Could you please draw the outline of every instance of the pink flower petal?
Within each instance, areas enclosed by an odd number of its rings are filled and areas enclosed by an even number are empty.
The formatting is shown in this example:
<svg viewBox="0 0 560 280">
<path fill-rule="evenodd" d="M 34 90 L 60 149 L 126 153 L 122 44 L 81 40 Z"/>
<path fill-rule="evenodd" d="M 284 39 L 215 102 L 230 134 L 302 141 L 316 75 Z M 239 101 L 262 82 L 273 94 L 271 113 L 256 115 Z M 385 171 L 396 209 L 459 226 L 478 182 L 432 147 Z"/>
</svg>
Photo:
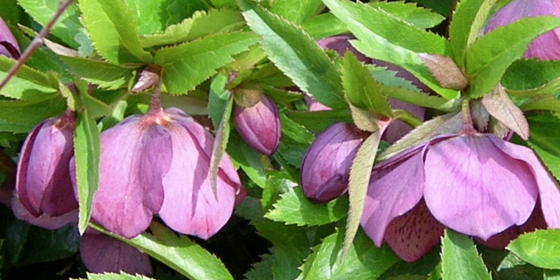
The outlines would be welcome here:
<svg viewBox="0 0 560 280">
<path fill-rule="evenodd" d="M 377 246 L 381 246 L 387 228 L 390 222 L 397 217 L 403 215 L 417 205 L 421 199 L 424 186 L 424 175 L 422 153 L 421 146 L 404 151 L 374 168 L 371 177 L 363 213 L 361 220 L 361 224 L 364 230 Z"/>
<path fill-rule="evenodd" d="M 163 193 L 162 178 L 171 164 L 172 149 L 170 136 L 163 127 L 145 117 L 133 116 L 116 126 L 106 131 L 101 134 L 100 179 L 99 188 L 94 198 L 92 217 L 104 227 L 112 232 L 131 239 L 146 229 L 150 224 L 153 214 L 160 210 L 163 199 Z"/>
<path fill-rule="evenodd" d="M 548 227 L 553 228 L 560 228 L 560 190 L 557 182 L 549 173 L 545 168 L 532 150 L 528 148 L 499 140 L 492 139 L 496 146 L 513 158 L 523 161 L 527 164 L 529 170 L 532 174 L 537 182 L 541 208 Z"/>
<path fill-rule="evenodd" d="M 220 165 L 217 183 L 217 191 L 218 199 L 214 196 L 210 183 L 209 175 L 210 155 L 212 150 L 213 138 L 211 134 L 190 117 L 183 113 L 172 117 L 175 122 L 171 123 L 167 128 L 172 138 L 173 148 L 173 160 L 169 169 L 163 180 L 163 184 L 165 191 L 165 197 L 159 215 L 168 226 L 176 231 L 185 234 L 194 235 L 203 239 L 207 239 L 213 235 L 228 221 L 232 214 L 236 196 L 242 188 L 238 177 L 228 156 L 224 156 Z M 172 115 L 173 110 L 166 110 Z"/>
<path fill-rule="evenodd" d="M 107 272 L 118 273 L 121 271 L 131 274 L 137 274 L 150 275 L 153 273 L 151 264 L 148 256 L 137 249 L 123 242 L 111 237 L 93 230 L 88 229 L 82 238 L 80 249 L 80 255 L 84 264 L 88 270 L 94 273 L 102 273 Z"/>
<path fill-rule="evenodd" d="M 424 200 L 421 200 L 414 208 L 405 214 L 394 219 L 388 225 L 385 235 L 385 240 L 397 255 L 402 259 L 408 262 L 413 262 L 418 260 L 439 243 L 444 231 L 444 226 L 433 217 L 426 206 Z"/>
<path fill-rule="evenodd" d="M 44 213 L 37 217 L 33 216 L 21 203 L 16 195 L 12 200 L 11 207 L 15 217 L 32 225 L 52 230 L 57 229 L 64 226 L 69 223 L 77 223 L 78 219 L 78 209 L 75 209 L 62 215 L 58 216 L 52 216 L 48 213 Z"/>
<path fill-rule="evenodd" d="M 488 134 L 486 135 L 471 135 L 455 137 L 438 143 L 427 150 L 425 167 L 426 183 L 424 197 L 428 207 L 436 219 L 446 226 L 459 232 L 481 238 L 485 240 L 496 234 L 505 230 L 511 226 L 524 224 L 532 213 L 538 194 L 538 186 L 526 163 L 515 159 L 501 150 L 495 143 L 506 143 L 495 136 Z"/>
</svg>

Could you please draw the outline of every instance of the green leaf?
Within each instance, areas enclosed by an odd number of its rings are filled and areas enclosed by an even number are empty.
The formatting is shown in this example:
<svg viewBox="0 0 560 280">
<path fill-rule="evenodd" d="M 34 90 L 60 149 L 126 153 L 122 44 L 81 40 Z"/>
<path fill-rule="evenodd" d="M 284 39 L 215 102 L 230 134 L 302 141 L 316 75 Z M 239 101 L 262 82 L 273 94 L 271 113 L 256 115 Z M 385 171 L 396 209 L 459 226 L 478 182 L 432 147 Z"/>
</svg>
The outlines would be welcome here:
<svg viewBox="0 0 560 280">
<path fill-rule="evenodd" d="M 447 99 L 452 99 L 458 95 L 457 91 L 442 88 L 424 65 L 418 54 L 422 53 L 439 54 L 445 56 L 450 56 L 450 46 L 445 39 L 435 34 L 427 32 L 388 13 L 382 9 L 371 7 L 365 4 L 339 0 L 322 0 L 335 16 L 348 25 L 348 29 L 360 40 L 352 42 L 354 46 L 361 52 L 372 58 L 379 59 L 402 67 L 413 74 L 428 86 Z"/>
<path fill-rule="evenodd" d="M 29 125 L 33 126 L 46 119 L 63 113 L 66 108 L 66 104 L 65 99 L 58 95 L 45 100 L 37 101 L 14 101 L 0 100 L 0 119 L 8 123 L 23 125 Z M 31 115 L 30 112 L 34 112 Z"/>
<path fill-rule="evenodd" d="M 263 222 L 255 223 L 258 233 L 265 238 L 272 242 L 274 246 L 272 250 L 273 257 L 272 264 L 272 273 L 273 279 L 280 280 L 292 280 L 296 278 L 300 272 L 298 268 L 304 263 L 304 260 L 311 252 L 306 229 L 302 227 L 290 226 L 268 220 L 264 220 Z"/>
<path fill-rule="evenodd" d="M 348 190 L 350 203 L 346 233 L 344 240 L 343 251 L 345 255 L 350 249 L 355 236 L 358 231 L 364 207 L 365 199 L 373 165 L 384 128 L 382 128 L 370 135 L 362 144 L 358 150 L 356 156 L 353 160 L 349 178 L 349 188 Z"/>
<path fill-rule="evenodd" d="M 20 266 L 56 261 L 74 256 L 78 252 L 81 239 L 74 225 L 68 224 L 66 226 L 53 230 L 37 227 L 30 227 L 26 237 L 25 244 L 20 258 L 17 263 Z M 22 234 L 22 232 L 18 232 L 17 234 Z"/>
<path fill-rule="evenodd" d="M 80 14 L 76 3 L 73 3 L 64 11 L 59 19 L 55 24 L 51 30 L 51 33 L 61 39 L 65 43 L 74 48 L 79 46 L 75 40 L 76 36 L 84 33 L 82 25 L 79 18 Z M 55 14 L 61 2 L 58 0 L 18 0 L 19 5 L 41 25 L 46 26 L 51 19 Z"/>
<path fill-rule="evenodd" d="M 352 117 L 350 112 L 346 110 L 328 110 L 324 111 L 297 111 L 287 112 L 286 116 L 296 122 L 306 127 L 307 129 L 318 132 L 322 131 L 331 125 L 337 122 L 345 122 L 352 123 Z"/>
<path fill-rule="evenodd" d="M 229 94 L 223 115 L 216 132 L 215 139 L 212 150 L 209 173 L 212 190 L 217 200 L 217 180 L 218 174 L 220 170 L 220 164 L 224 156 L 225 152 L 228 142 L 230 130 L 230 126 L 229 122 L 231 117 L 233 106 L 233 94 Z"/>
<path fill-rule="evenodd" d="M 273 256 L 270 254 L 266 254 L 259 257 L 263 260 L 255 264 L 254 263 L 252 270 L 244 275 L 246 280 L 274 280 L 273 275 L 272 269 L 273 263 Z"/>
<path fill-rule="evenodd" d="M 514 253 L 522 259 L 538 267 L 550 269 L 560 269 L 560 260 L 557 255 L 560 251 L 560 230 L 554 229 L 550 229 L 548 230 L 538 230 L 534 232 L 523 234 L 509 244 L 506 249 Z"/>
<path fill-rule="evenodd" d="M 464 0 L 459 2 L 453 16 L 449 29 L 450 42 L 453 52 L 453 58 L 456 64 L 461 68 L 463 68 L 465 63 L 465 54 L 467 50 L 476 40 L 484 24 L 496 1 L 497 0 Z"/>
<path fill-rule="evenodd" d="M 287 171 L 283 170 L 284 171 L 274 171 L 268 172 L 267 176 L 266 184 L 262 194 L 261 204 L 264 211 L 268 211 L 273 209 L 273 204 L 280 199 L 283 193 L 287 193 L 290 189 L 298 186 L 298 183 L 289 175 Z"/>
<path fill-rule="evenodd" d="M 122 88 L 126 88 L 133 77 L 135 69 L 122 67 L 121 66 L 101 61 L 88 59 L 79 57 L 67 57 L 62 56 L 60 57 L 68 67 L 70 72 L 75 75 L 88 82 L 98 86 L 101 88 L 112 90 Z"/>
<path fill-rule="evenodd" d="M 486 279 L 490 280 L 492 279 L 479 255 L 473 242 L 470 238 L 462 234 L 446 229 L 442 242 L 442 280 L 459 280 L 463 279 L 467 280 Z"/>
<path fill-rule="evenodd" d="M 558 145 L 558 141 L 560 141 L 560 131 L 551 128 L 560 127 L 560 119 L 548 114 L 540 114 L 538 115 L 533 115 L 528 117 L 531 131 L 530 137 L 527 142 L 532 149 L 536 152 L 550 172 L 558 179 L 560 176 L 560 163 L 557 158 L 560 158 L 560 148 Z"/>
<path fill-rule="evenodd" d="M 543 279 L 543 273 L 543 269 L 534 266 L 524 261 L 518 257 L 513 253 L 505 251 L 507 254 L 502 260 L 499 266 L 496 270 L 499 279 L 529 280 L 538 279 Z M 547 279 L 546 276 L 544 279 Z"/>
<path fill-rule="evenodd" d="M 186 236 L 179 236 L 163 225 L 153 221 L 150 227 L 152 234 L 144 233 L 132 239 L 127 239 L 111 233 L 95 225 L 91 225 L 93 228 L 124 242 L 139 249 L 183 275 L 194 280 L 229 280 L 233 279 L 224 264 L 216 257 L 207 251 L 195 242 L 191 240 Z"/>
<path fill-rule="evenodd" d="M 86 272 L 87 278 L 81 278 L 78 280 L 132 280 L 151 280 L 154 278 L 150 278 L 142 275 L 138 275 L 134 276 L 121 271 L 120 274 L 112 273 L 95 274 L 93 273 L 87 273 Z"/>
<path fill-rule="evenodd" d="M 45 87 L 50 87 L 56 89 L 58 85 L 58 81 L 54 80 L 52 75 L 46 74 L 33 68 L 23 65 L 18 71 L 15 76 L 28 81 Z M 0 71 L 5 73 L 9 72 L 10 68 L 17 62 L 4 56 L 0 56 Z"/>
<path fill-rule="evenodd" d="M 56 89 L 50 87 L 46 87 L 28 80 L 21 78 L 16 75 L 12 77 L 10 81 L 1 90 L 0 95 L 11 98 L 15 99 L 19 99 L 29 101 L 43 100 L 47 98 L 52 98 L 57 91 Z M 7 72 L 0 71 L 0 80 L 3 80 L 6 76 Z"/>
<path fill-rule="evenodd" d="M 353 105 L 371 110 L 373 112 L 390 117 L 392 116 L 392 110 L 386 97 L 382 93 L 382 85 L 375 81 L 368 68 L 359 61 L 353 53 L 347 51 L 344 56 L 342 68 L 342 81 L 345 94 Z"/>
<path fill-rule="evenodd" d="M 253 182 L 259 186 L 259 187 L 264 188 L 266 183 L 266 178 L 265 167 L 261 159 L 261 155 L 256 151 L 246 144 L 244 140 L 236 133 L 231 133 L 228 143 L 228 147 L 227 151 L 230 157 L 247 175 L 251 180 Z"/>
<path fill-rule="evenodd" d="M 212 121 L 213 126 L 217 128 L 219 126 L 228 103 L 228 99 L 230 95 L 230 91 L 226 87 L 228 83 L 228 76 L 224 73 L 217 73 L 212 79 L 210 85 L 210 91 L 208 99 L 208 114 Z"/>
<path fill-rule="evenodd" d="M 447 100 L 443 98 L 426 94 L 418 91 L 400 87 L 390 86 L 386 86 L 382 88 L 383 90 L 383 94 L 391 98 L 409 103 L 423 107 L 429 108 L 433 108 L 441 111 L 448 112 L 453 112 L 457 111 L 460 107 L 461 99 L 455 99 Z"/>
<path fill-rule="evenodd" d="M 507 89 L 508 93 L 522 97 L 531 97 L 538 94 L 552 94 L 558 91 L 558 87 L 560 74 L 560 61 L 548 61 L 533 59 L 530 60 L 522 59 L 512 63 L 504 74 L 501 80 L 501 84 Z"/>
<path fill-rule="evenodd" d="M 429 9 L 418 7 L 416 3 L 394 2 L 372 2 L 367 5 L 372 7 L 381 9 L 388 13 L 413 25 L 419 28 L 424 29 L 428 29 L 434 27 L 442 22 L 446 18 L 439 14 L 431 12 Z"/>
<path fill-rule="evenodd" d="M 283 114 L 281 114 L 282 133 L 280 146 L 276 153 L 280 155 L 295 167 L 300 167 L 304 156 L 309 146 L 314 139 L 314 135 L 301 125 L 290 119 Z"/>
<path fill-rule="evenodd" d="M 273 209 L 266 213 L 265 217 L 278 222 L 283 222 L 287 224 L 295 224 L 299 226 L 305 225 L 309 226 L 329 224 L 340 220 L 346 216 L 348 212 L 348 202 L 347 197 L 342 197 L 325 204 L 319 204 L 311 202 L 303 193 L 301 187 L 295 187 L 289 189 L 287 193 L 282 194 L 280 199 L 273 205 Z"/>
<path fill-rule="evenodd" d="M 215 33 L 235 31 L 241 28 L 244 24 L 240 12 L 226 9 L 217 10 L 213 9 L 208 12 L 202 11 L 198 11 L 193 14 L 192 17 L 184 19 L 182 22 L 169 26 L 163 33 L 154 34 L 142 36 L 140 39 L 140 43 L 142 47 L 149 47 L 159 45 L 169 45 L 177 43 L 190 41 Z"/>
<path fill-rule="evenodd" d="M 450 15 L 452 10 L 453 0 L 415 0 L 417 1 L 414 1 L 419 3 L 425 7 L 433 10 L 436 12 L 445 16 L 449 16 Z"/>
<path fill-rule="evenodd" d="M 138 23 L 132 12 L 122 0 L 79 0 L 79 6 L 82 13 L 82 18 L 95 47 L 99 54 L 112 63 L 117 64 L 151 62 L 152 58 L 151 55 L 140 47 Z"/>
<path fill-rule="evenodd" d="M 321 4 L 321 0 L 308 0 L 304 1 L 294 0 L 277 0 L 274 4 L 270 11 L 275 14 L 296 24 L 300 24 L 301 23 L 310 16 L 317 11 Z"/>
<path fill-rule="evenodd" d="M 480 97 L 491 91 L 498 83 L 510 64 L 522 56 L 533 39 L 541 34 L 551 30 L 560 26 L 560 18 L 550 17 L 536 17 L 534 18 L 524 18 L 504 27 L 500 27 L 487 34 L 476 41 L 466 52 L 466 72 L 471 82 L 470 93 L 470 97 L 475 98 Z"/>
<path fill-rule="evenodd" d="M 321 103 L 333 108 L 346 108 L 346 103 L 343 97 L 340 76 L 336 67 L 333 63 L 309 35 L 300 28 L 285 20 L 265 10 L 252 0 L 238 0 L 246 20 L 253 31 L 262 37 L 261 44 L 269 58 L 286 76 L 290 77 L 299 88 L 312 96 Z"/>
<path fill-rule="evenodd" d="M 556 97 L 552 95 L 538 95 L 524 102 L 518 107 L 523 111 L 544 110 L 548 110 L 557 113 L 557 117 L 560 112 L 560 100 Z"/>
<path fill-rule="evenodd" d="M 310 35 L 313 39 L 317 40 L 347 32 L 347 26 L 343 23 L 331 13 L 323 13 L 308 20 L 304 22 L 301 26 L 306 33 Z"/>
<path fill-rule="evenodd" d="M 125 0 L 128 5 L 133 11 L 138 23 L 140 34 L 150 34 L 163 31 L 166 27 L 179 22 L 185 18 L 190 17 L 195 11 L 204 9 L 207 7 L 203 1 L 199 0 L 152 0 L 148 1 L 140 0 Z"/>
<path fill-rule="evenodd" d="M 155 58 L 156 63 L 162 65 L 164 68 L 162 76 L 163 82 L 169 93 L 176 94 L 183 94 L 190 90 L 217 72 L 216 70 L 233 61 L 232 56 L 247 50 L 252 45 L 258 41 L 258 37 L 254 33 L 248 32 L 238 32 L 213 35 L 174 47 L 161 49 L 156 53 Z"/>
<path fill-rule="evenodd" d="M 76 172 L 77 194 L 79 205 L 79 221 L 78 226 L 81 234 L 83 234 L 88 226 L 91 215 L 94 194 L 98 188 L 99 180 L 99 167 L 100 147 L 99 132 L 96 123 L 86 106 L 78 112 L 76 127 L 74 134 L 74 142 L 75 164 Z"/>
<path fill-rule="evenodd" d="M 386 245 L 381 248 L 376 247 L 363 231 L 359 231 L 344 259 L 341 259 L 343 255 L 342 249 L 344 236 L 344 231 L 338 231 L 323 240 L 320 245 L 314 248 L 312 253 L 301 268 L 302 272 L 297 280 L 334 279 L 354 279 L 358 280 L 367 279 L 377 279 L 385 271 L 394 264 L 398 262 L 399 258 L 392 252 L 390 248 Z"/>
</svg>

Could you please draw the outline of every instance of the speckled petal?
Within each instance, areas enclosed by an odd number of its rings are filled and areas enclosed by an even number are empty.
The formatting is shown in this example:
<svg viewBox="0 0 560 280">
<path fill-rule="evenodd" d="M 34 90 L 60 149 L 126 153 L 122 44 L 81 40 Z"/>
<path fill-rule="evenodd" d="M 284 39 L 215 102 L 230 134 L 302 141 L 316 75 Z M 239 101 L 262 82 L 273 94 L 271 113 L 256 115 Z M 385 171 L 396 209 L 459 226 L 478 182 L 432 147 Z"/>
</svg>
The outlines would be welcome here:
<svg viewBox="0 0 560 280">
<path fill-rule="evenodd" d="M 425 200 L 428 207 L 436 219 L 449 228 L 468 235 L 479 237 L 485 240 L 513 225 L 522 225 L 527 221 L 533 210 L 538 196 L 538 186 L 526 163 L 515 159 L 498 148 L 494 143 L 498 141 L 506 143 L 490 133 L 483 135 L 470 135 L 454 137 L 438 143 L 429 148 L 426 154 L 425 166 L 426 184 L 424 195 Z"/>
<path fill-rule="evenodd" d="M 385 240 L 397 255 L 402 259 L 408 262 L 414 262 L 418 260 L 439 243 L 444 231 L 444 226 L 433 217 L 426 206 L 424 200 L 421 200 L 414 208 L 405 214 L 392 220 L 388 226 L 385 235 Z"/>
<path fill-rule="evenodd" d="M 174 122 L 167 126 L 173 142 L 173 159 L 168 173 L 164 176 L 163 184 L 165 191 L 165 198 L 159 214 L 162 219 L 170 228 L 181 233 L 196 236 L 206 240 L 216 233 L 231 217 L 236 197 L 242 189 L 238 176 L 228 156 L 224 156 L 221 163 L 217 183 L 217 191 L 218 199 L 214 196 L 210 183 L 209 174 L 210 156 L 214 139 L 210 133 L 189 116 L 174 109 L 166 110 L 171 114 Z"/>
<path fill-rule="evenodd" d="M 371 177 L 367 195 L 365 199 L 365 204 L 361 222 L 363 229 L 379 248 L 382 243 L 388 226 L 392 220 L 406 213 L 416 206 L 422 198 L 422 194 L 424 187 L 424 174 L 422 154 L 422 147 L 415 147 L 404 151 L 389 159 L 374 168 Z"/>
<path fill-rule="evenodd" d="M 121 271 L 131 274 L 151 275 L 153 273 L 151 264 L 148 256 L 137 249 L 123 242 L 111 237 L 88 228 L 82 239 L 80 249 L 80 255 L 83 262 L 87 269 L 94 273 L 118 273 Z"/>
<path fill-rule="evenodd" d="M 150 224 L 153 214 L 159 212 L 163 199 L 162 177 L 167 171 L 171 162 L 172 153 L 171 138 L 166 130 L 155 122 L 148 119 L 136 116 L 132 116 L 120 124 L 106 131 L 101 134 L 100 179 L 99 188 L 94 198 L 92 216 L 96 220 L 104 227 L 112 232 L 128 238 L 132 238 L 144 231 Z"/>
</svg>

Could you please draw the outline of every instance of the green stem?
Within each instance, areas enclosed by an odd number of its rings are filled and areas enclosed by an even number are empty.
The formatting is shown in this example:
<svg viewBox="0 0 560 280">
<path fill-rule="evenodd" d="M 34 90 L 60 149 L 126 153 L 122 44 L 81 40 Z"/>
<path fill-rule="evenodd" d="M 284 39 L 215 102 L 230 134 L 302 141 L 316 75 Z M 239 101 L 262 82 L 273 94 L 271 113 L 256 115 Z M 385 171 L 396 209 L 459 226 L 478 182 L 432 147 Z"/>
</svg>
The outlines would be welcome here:
<svg viewBox="0 0 560 280">
<path fill-rule="evenodd" d="M 393 115 L 395 119 L 398 119 L 404 122 L 414 128 L 420 126 L 423 122 L 415 116 L 407 111 L 399 109 L 394 109 L 393 111 Z"/>
</svg>

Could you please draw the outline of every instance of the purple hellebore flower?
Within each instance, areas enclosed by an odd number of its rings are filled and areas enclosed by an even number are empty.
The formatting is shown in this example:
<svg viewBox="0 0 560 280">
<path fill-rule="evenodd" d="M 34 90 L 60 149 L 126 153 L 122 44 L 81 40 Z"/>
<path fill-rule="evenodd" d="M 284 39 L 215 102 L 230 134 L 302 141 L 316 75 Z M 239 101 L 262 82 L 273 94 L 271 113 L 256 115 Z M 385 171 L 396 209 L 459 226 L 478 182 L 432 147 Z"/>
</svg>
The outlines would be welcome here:
<svg viewBox="0 0 560 280">
<path fill-rule="evenodd" d="M 509 240 L 534 221 L 527 222 L 534 211 L 536 216 L 542 215 L 548 227 L 560 228 L 560 193 L 557 183 L 548 173 L 532 150 L 528 148 L 507 142 L 492 134 L 473 133 L 469 134 L 439 136 L 424 144 L 412 147 L 379 164 L 373 169 L 361 223 L 365 231 L 377 246 L 381 246 L 384 239 L 403 260 L 410 262 L 416 261 L 437 244 L 445 226 L 461 233 L 476 237 L 486 242 L 493 243 L 492 237 L 500 236 Z M 509 237 L 502 235 L 508 233 Z"/>
<path fill-rule="evenodd" d="M 19 59 L 21 52 L 19 47 L 17 41 L 8 27 L 0 16 L 0 55 L 6 56 L 10 58 Z"/>
<path fill-rule="evenodd" d="M 35 127 L 28 136 L 23 145 L 17 169 L 16 182 L 16 191 L 21 203 L 33 216 L 38 217 L 45 213 L 51 216 L 60 216 L 77 208 L 78 204 L 75 198 L 69 171 L 69 162 L 73 155 L 73 133 L 75 126 L 75 117 L 73 112 L 68 111 L 64 116 L 47 119 Z"/>
<path fill-rule="evenodd" d="M 524 17 L 553 16 L 560 17 L 560 1 L 556 0 L 515 0 L 510 2 L 496 13 L 489 22 L 485 30 L 486 33 L 491 31 L 501 26 L 505 26 Z M 525 58 L 536 58 L 544 60 L 560 60 L 560 27 L 541 35 L 532 42 L 524 55 Z"/>
<path fill-rule="evenodd" d="M 234 108 L 234 117 L 235 125 L 241 136 L 252 148 L 265 155 L 271 155 L 277 150 L 280 143 L 281 131 L 281 125 L 279 115 L 279 111 L 276 105 L 272 99 L 266 95 L 262 95 L 261 100 L 251 107 L 243 107 L 236 104 Z"/>
<path fill-rule="evenodd" d="M 310 199 L 316 202 L 327 202 L 340 196 L 347 191 L 349 175 L 352 162 L 366 134 L 353 125 L 347 123 L 339 122 L 330 126 L 321 133 L 311 145 L 303 159 L 301 170 L 301 182 L 304 193 Z"/>
<path fill-rule="evenodd" d="M 164 111 L 160 109 L 152 110 L 145 116 L 134 115 L 129 117 L 119 124 L 101 134 L 100 177 L 99 188 L 95 195 L 93 203 L 92 218 L 104 227 L 112 232 L 128 238 L 132 238 L 144 231 L 151 222 L 153 214 L 157 213 L 168 226 L 180 233 L 194 235 L 207 240 L 225 224 L 232 214 L 236 196 L 244 194 L 243 189 L 232 163 L 227 155 L 222 158 L 217 184 L 218 199 L 215 198 L 210 185 L 209 175 L 210 157 L 214 140 L 213 136 L 190 116 L 175 108 L 171 108 Z"/>
</svg>

